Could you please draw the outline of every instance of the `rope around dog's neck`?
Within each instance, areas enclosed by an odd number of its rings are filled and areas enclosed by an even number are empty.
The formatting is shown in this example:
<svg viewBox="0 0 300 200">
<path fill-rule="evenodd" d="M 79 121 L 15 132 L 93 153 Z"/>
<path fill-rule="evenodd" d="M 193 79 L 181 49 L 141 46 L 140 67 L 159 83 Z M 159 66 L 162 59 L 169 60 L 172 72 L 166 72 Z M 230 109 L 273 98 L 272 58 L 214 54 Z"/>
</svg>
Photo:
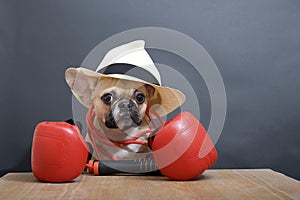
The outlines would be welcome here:
<svg viewBox="0 0 300 200">
<path fill-rule="evenodd" d="M 116 141 L 112 140 L 102 132 L 95 127 L 94 122 L 96 115 L 94 111 L 94 105 L 91 105 L 86 115 L 86 119 L 88 131 L 88 134 L 93 144 L 94 150 L 98 159 L 101 160 L 100 152 L 112 160 L 117 160 L 117 159 L 101 146 L 97 141 L 97 140 L 101 143 L 110 146 L 121 147 L 132 144 L 136 144 L 141 145 L 148 146 L 148 142 L 140 141 L 138 141 L 138 139 L 148 133 L 152 132 L 159 127 L 155 121 L 151 116 L 150 114 L 154 115 L 159 121 L 162 124 L 160 125 L 164 124 L 164 120 L 155 112 L 148 108 L 147 107 L 146 114 L 147 118 L 148 116 L 149 122 L 147 119 L 147 124 L 149 128 L 149 130 L 144 131 L 136 135 L 130 139 L 129 139 L 122 141 Z M 152 124 L 153 128 L 150 128 Z"/>
</svg>

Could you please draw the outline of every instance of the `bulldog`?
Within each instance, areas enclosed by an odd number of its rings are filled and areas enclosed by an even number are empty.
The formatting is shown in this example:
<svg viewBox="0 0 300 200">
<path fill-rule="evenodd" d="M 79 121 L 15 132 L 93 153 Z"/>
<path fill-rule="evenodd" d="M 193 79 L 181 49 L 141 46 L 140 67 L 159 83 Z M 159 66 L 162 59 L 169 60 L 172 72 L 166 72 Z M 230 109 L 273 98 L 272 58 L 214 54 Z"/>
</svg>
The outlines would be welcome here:
<svg viewBox="0 0 300 200">
<path fill-rule="evenodd" d="M 159 98 L 159 94 L 153 86 L 139 82 L 102 76 L 98 77 L 89 76 L 79 72 L 78 68 L 70 68 L 66 70 L 65 79 L 70 88 L 76 95 L 82 104 L 89 106 L 91 116 L 87 115 L 87 119 L 91 120 L 93 129 L 97 129 L 96 133 L 103 133 L 102 138 L 106 142 L 97 141 L 97 144 L 93 147 L 100 149 L 99 154 L 102 159 L 127 160 L 137 159 L 144 156 L 144 153 L 149 153 L 152 151 L 148 146 L 139 144 L 115 145 L 114 144 L 129 140 L 142 132 L 149 130 L 149 119 L 146 114 L 146 112 L 149 102 L 155 98 Z M 147 138 L 149 134 L 145 134 L 136 139 L 138 141 L 143 142 L 147 142 Z M 86 141 L 93 144 L 92 138 L 87 133 Z"/>
</svg>

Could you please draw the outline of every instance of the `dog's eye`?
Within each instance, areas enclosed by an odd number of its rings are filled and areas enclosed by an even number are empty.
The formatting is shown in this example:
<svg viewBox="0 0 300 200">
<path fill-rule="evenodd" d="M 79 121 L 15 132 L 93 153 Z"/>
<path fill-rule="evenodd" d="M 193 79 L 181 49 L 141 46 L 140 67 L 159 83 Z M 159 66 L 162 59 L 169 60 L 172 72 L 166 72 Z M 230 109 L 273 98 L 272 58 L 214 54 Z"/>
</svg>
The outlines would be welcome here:
<svg viewBox="0 0 300 200">
<path fill-rule="evenodd" d="M 107 104 L 111 104 L 111 103 L 113 99 L 112 94 L 108 93 L 106 94 L 104 94 L 101 98 L 103 102 Z"/>
<path fill-rule="evenodd" d="M 140 104 L 144 103 L 145 99 L 145 98 L 144 94 L 140 93 L 138 93 L 135 98 L 137 103 Z"/>
</svg>

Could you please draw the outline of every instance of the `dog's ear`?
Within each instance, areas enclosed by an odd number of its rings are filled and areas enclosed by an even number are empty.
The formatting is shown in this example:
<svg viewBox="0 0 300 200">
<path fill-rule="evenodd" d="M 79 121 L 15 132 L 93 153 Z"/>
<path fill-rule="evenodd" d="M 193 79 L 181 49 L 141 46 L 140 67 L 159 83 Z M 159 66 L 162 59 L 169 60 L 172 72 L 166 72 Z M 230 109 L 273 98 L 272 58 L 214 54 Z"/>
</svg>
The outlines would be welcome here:
<svg viewBox="0 0 300 200">
<path fill-rule="evenodd" d="M 76 68 L 68 68 L 65 73 L 65 78 L 67 83 L 74 94 L 81 102 L 82 103 L 87 106 L 91 105 L 94 97 L 95 91 L 96 86 L 98 81 L 98 78 L 92 77 L 90 77 L 81 72 Z"/>
<path fill-rule="evenodd" d="M 150 85 L 146 84 L 145 83 L 145 87 L 147 92 L 148 97 L 150 98 L 154 96 L 156 91 L 154 87 Z"/>
<path fill-rule="evenodd" d="M 160 94 L 158 92 L 154 87 L 148 84 L 143 85 L 145 86 L 147 94 L 148 100 L 149 105 L 151 106 L 156 104 L 160 104 L 161 102 Z"/>
</svg>

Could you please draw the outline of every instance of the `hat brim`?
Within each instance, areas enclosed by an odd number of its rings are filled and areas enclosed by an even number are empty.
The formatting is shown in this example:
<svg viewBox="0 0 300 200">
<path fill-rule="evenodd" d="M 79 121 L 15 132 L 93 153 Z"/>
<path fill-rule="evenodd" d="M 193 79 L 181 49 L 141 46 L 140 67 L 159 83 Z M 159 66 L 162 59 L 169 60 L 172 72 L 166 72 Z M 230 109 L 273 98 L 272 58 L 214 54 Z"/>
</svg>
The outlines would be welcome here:
<svg viewBox="0 0 300 200">
<path fill-rule="evenodd" d="M 163 116 L 170 113 L 183 104 L 185 100 L 185 95 L 180 91 L 179 90 L 168 87 L 153 84 L 137 78 L 132 76 L 129 76 L 125 74 L 102 74 L 85 68 L 79 67 L 81 68 L 76 68 L 80 71 L 85 75 L 91 77 L 97 78 L 106 77 L 104 78 L 118 79 L 127 80 L 150 85 L 155 88 L 159 95 L 159 100 L 153 99 L 148 102 L 148 106 L 157 113 L 161 116 Z M 74 96 L 77 97 L 76 93 Z M 76 98 L 79 100 L 81 99 Z"/>
</svg>

